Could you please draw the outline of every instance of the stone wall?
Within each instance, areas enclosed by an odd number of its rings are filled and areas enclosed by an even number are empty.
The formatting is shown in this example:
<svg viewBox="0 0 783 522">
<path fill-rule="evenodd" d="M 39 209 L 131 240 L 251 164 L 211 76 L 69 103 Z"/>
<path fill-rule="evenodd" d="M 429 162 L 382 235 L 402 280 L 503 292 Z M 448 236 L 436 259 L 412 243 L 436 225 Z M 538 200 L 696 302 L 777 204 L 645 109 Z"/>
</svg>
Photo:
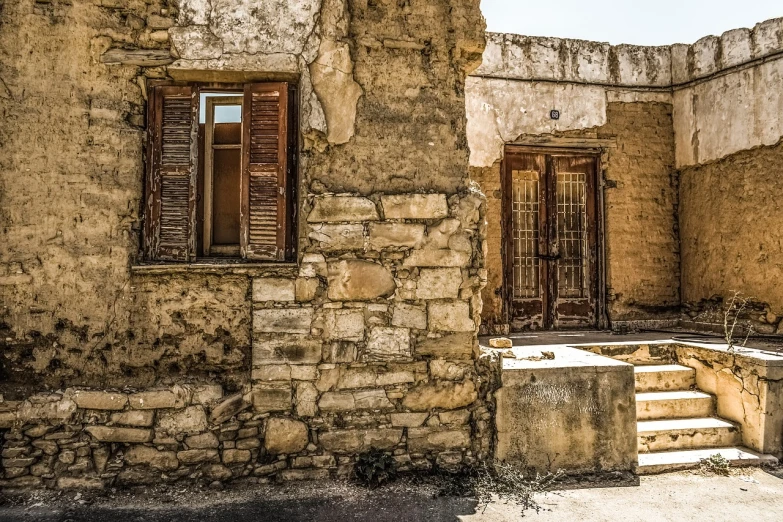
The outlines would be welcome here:
<svg viewBox="0 0 783 522">
<path fill-rule="evenodd" d="M 672 47 L 674 82 L 683 84 L 674 91 L 674 118 L 678 167 L 681 171 L 682 292 L 689 319 L 722 323 L 722 319 L 711 316 L 710 308 L 721 307 L 737 290 L 757 301 L 749 317 L 756 331 L 764 334 L 783 333 L 779 320 L 783 313 L 783 295 L 778 285 L 769 283 L 780 278 L 783 254 L 776 229 L 783 215 L 775 195 L 781 191 L 780 169 L 783 164 L 783 91 L 780 86 L 783 73 L 783 18 L 759 23 L 752 29 L 740 29 L 700 40 L 691 46 Z"/>
<path fill-rule="evenodd" d="M 0 7 L 1 188 L 0 193 L 0 389 L 9 460 L 3 462 L 4 480 L 69 486 L 70 477 L 110 483 L 126 475 L 145 481 L 155 469 L 170 478 L 204 476 L 214 481 L 248 473 L 317 477 L 348 469 L 358 454 L 375 447 L 394 453 L 402 468 L 453 467 L 487 457 L 492 435 L 477 365 L 483 271 L 485 197 L 469 180 L 464 91 L 465 75 L 479 64 L 484 45 L 484 25 L 477 0 L 442 0 L 424 3 L 327 0 L 211 3 L 194 0 L 21 0 Z M 188 81 L 290 81 L 299 84 L 299 238 L 297 263 L 247 266 L 143 265 L 139 252 L 147 79 Z M 105 398 L 104 389 L 147 391 L 219 385 L 228 396 L 228 416 L 215 421 L 215 406 L 188 397 L 137 422 L 133 404 L 80 405 L 74 393 Z M 296 446 L 277 447 L 274 431 L 296 433 Z M 106 454 L 116 464 L 109 473 L 99 462 Z M 187 442 L 195 434 L 210 440 L 209 446 Z"/>
<path fill-rule="evenodd" d="M 783 289 L 773 282 L 783 277 L 783 248 L 778 231 L 783 215 L 778 196 L 783 189 L 780 173 L 783 169 L 783 142 L 776 146 L 755 148 L 737 153 L 707 164 L 684 168 L 681 172 L 681 199 L 680 224 L 682 239 L 682 276 L 683 300 L 687 305 L 688 318 L 701 322 L 714 322 L 722 325 L 722 314 L 710 314 L 710 309 L 719 307 L 738 290 L 757 301 L 747 317 L 756 331 L 764 334 L 783 333 L 780 319 L 783 315 Z"/>
</svg>

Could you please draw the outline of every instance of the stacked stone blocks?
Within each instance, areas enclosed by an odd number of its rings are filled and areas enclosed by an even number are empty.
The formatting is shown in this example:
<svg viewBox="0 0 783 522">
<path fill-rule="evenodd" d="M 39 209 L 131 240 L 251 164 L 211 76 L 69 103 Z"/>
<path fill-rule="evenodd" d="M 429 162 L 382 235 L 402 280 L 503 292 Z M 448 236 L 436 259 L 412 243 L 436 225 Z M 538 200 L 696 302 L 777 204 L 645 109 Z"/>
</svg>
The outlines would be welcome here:
<svg viewBox="0 0 783 522">
<path fill-rule="evenodd" d="M 480 311 L 481 270 L 477 268 L 483 194 L 470 192 L 449 198 L 444 194 L 371 195 L 366 197 L 347 194 L 311 195 L 306 234 L 309 241 L 296 278 L 260 277 L 253 280 L 253 404 L 256 411 L 289 411 L 309 424 L 313 442 L 323 450 L 351 460 L 358 454 L 376 447 L 393 453 L 402 469 L 425 469 L 436 463 L 452 467 L 475 460 L 471 421 L 477 402 L 477 376 L 473 360 L 477 352 L 476 333 Z"/>
</svg>

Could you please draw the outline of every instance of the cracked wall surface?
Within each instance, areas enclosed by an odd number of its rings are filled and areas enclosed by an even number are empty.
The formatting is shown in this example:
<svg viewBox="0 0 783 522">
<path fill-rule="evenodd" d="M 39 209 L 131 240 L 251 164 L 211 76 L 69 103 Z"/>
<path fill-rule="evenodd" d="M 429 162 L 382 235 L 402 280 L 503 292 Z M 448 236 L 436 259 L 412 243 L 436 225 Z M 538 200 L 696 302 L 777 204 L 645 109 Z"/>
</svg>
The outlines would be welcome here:
<svg viewBox="0 0 783 522">
<path fill-rule="evenodd" d="M 700 40 L 692 46 L 673 46 L 675 82 L 694 82 L 674 92 L 674 118 L 678 167 L 681 171 L 681 199 L 680 226 L 682 242 L 682 295 L 689 316 L 701 321 L 711 302 L 727 301 L 736 290 L 756 300 L 756 305 L 747 318 L 759 334 L 783 334 L 783 294 L 778 285 L 769 283 L 780 278 L 783 261 L 783 247 L 775 230 L 783 217 L 783 211 L 775 197 L 783 188 L 780 174 L 783 163 L 783 18 L 759 23 L 752 29 L 740 29 Z"/>
<path fill-rule="evenodd" d="M 320 478 L 350 474 L 357 455 L 376 447 L 393 455 L 401 469 L 457 468 L 490 457 L 492 428 L 477 365 L 483 267 L 485 197 L 469 180 L 464 78 L 479 64 L 484 46 L 484 24 L 477 0 L 439 0 L 432 2 L 309 0 L 304 2 L 232 0 L 25 0 L 0 4 L 0 111 L 0 217 L 0 427 L 6 434 L 0 486 L 86 487 L 199 477 L 218 481 L 253 474 L 264 480 Z M 143 265 L 139 252 L 144 174 L 146 87 L 149 79 L 208 82 L 288 81 L 297 83 L 299 98 L 298 261 L 281 265 L 191 266 Z"/>
</svg>

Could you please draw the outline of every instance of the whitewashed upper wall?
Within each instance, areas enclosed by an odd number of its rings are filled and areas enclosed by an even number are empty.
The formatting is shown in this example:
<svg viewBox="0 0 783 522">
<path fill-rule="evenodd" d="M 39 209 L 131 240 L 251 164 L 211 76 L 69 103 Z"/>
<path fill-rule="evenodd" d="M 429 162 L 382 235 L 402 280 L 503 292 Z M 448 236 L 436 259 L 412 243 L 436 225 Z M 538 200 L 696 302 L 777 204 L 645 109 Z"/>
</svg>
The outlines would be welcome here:
<svg viewBox="0 0 783 522">
<path fill-rule="evenodd" d="M 522 136 L 592 128 L 606 124 L 606 103 L 613 101 L 656 101 L 673 104 L 677 167 L 709 162 L 745 149 L 778 143 L 783 133 L 783 18 L 761 22 L 752 29 L 739 29 L 701 39 L 692 45 L 677 44 L 663 47 L 619 46 L 587 41 L 488 33 L 482 64 L 467 82 L 468 135 L 472 166 L 488 166 L 501 159 L 503 145 Z M 561 120 L 549 119 L 549 109 L 561 110 Z"/>
<path fill-rule="evenodd" d="M 208 79 L 217 72 L 234 75 L 221 78 L 257 79 L 259 73 L 300 79 L 301 124 L 303 135 L 315 130 L 324 133 L 331 144 L 347 143 L 354 133 L 357 102 L 363 92 L 353 76 L 354 65 L 347 40 L 348 22 L 345 0 L 264 0 L 240 0 L 224 1 L 202 0 L 177 0 L 179 14 L 176 25 L 168 31 L 177 60 L 168 67 L 169 74 L 176 79 L 190 80 L 194 78 Z"/>
<path fill-rule="evenodd" d="M 503 145 L 525 135 L 538 135 L 597 127 L 605 125 L 607 104 L 612 101 L 662 101 L 671 104 L 671 93 L 633 91 L 634 87 L 666 89 L 671 84 L 671 59 L 669 47 L 612 46 L 608 44 L 566 39 L 530 37 L 489 32 L 482 64 L 466 82 L 468 126 L 467 131 L 471 151 L 470 164 L 476 167 L 490 166 L 502 158 Z M 552 109 L 560 110 L 560 120 L 552 120 L 549 114 Z"/>
<path fill-rule="evenodd" d="M 703 38 L 690 46 L 679 44 L 672 46 L 672 75 L 675 86 L 673 111 L 676 142 L 676 162 L 678 167 L 707 163 L 740 151 L 760 146 L 774 145 L 783 138 L 783 17 L 760 23 L 752 29 L 738 29 L 726 32 L 720 37 L 711 36 Z"/>
</svg>

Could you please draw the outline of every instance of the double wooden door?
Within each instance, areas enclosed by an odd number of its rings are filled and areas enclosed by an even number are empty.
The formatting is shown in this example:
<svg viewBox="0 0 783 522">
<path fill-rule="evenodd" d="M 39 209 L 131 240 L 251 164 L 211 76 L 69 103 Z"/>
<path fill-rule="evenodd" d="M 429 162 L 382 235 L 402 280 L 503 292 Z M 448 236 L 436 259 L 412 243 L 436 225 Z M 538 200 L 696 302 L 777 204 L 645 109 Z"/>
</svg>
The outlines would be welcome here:
<svg viewBox="0 0 783 522">
<path fill-rule="evenodd" d="M 594 328 L 597 324 L 598 249 L 596 187 L 599 155 L 564 151 L 529 149 L 507 146 L 503 171 L 503 188 L 505 231 L 505 290 L 510 323 L 513 330 L 586 328 Z"/>
</svg>

